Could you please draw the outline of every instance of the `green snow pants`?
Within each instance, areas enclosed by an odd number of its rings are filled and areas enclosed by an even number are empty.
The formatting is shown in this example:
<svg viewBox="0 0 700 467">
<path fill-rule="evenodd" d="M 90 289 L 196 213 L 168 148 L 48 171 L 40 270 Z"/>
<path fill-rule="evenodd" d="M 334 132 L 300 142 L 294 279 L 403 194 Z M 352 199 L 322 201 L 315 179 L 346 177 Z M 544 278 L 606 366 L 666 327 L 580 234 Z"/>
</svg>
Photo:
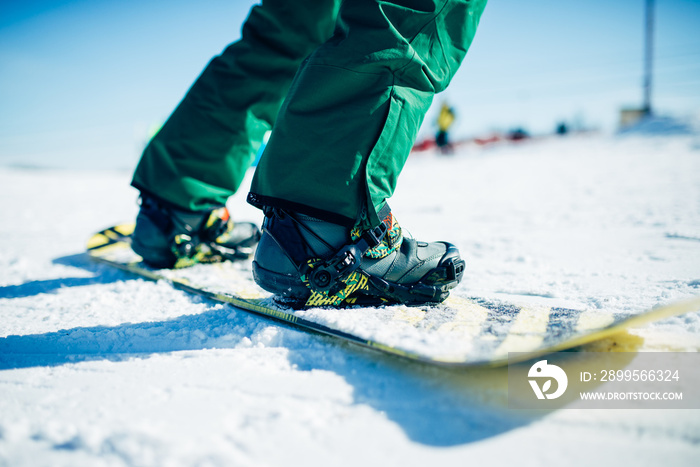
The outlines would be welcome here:
<svg viewBox="0 0 700 467">
<path fill-rule="evenodd" d="M 274 128 L 257 168 L 247 200 L 254 205 L 286 207 L 333 222 L 351 226 L 360 223 L 367 227 L 378 224 L 377 210 L 392 195 L 419 128 L 435 94 L 446 88 L 471 44 L 486 0 L 316 0 L 309 2 L 290 0 L 268 0 L 253 8 L 242 30 L 242 38 L 209 63 L 170 118 L 145 150 L 131 184 L 137 188 L 188 210 L 202 210 L 221 204 L 238 189 L 267 129 Z"/>
</svg>

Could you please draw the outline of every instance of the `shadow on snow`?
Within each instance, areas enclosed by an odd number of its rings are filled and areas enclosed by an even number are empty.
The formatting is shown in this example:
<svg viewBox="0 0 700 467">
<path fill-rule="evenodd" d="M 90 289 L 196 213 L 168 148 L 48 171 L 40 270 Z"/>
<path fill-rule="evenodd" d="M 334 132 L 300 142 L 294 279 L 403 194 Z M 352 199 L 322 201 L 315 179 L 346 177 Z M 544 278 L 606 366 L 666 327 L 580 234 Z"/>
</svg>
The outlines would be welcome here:
<svg viewBox="0 0 700 467">
<path fill-rule="evenodd" d="M 4 286 L 0 286 L 0 298 L 23 298 L 56 291 L 62 288 L 84 286 L 96 284 L 103 284 L 134 279 L 132 276 L 125 275 L 113 268 L 110 268 L 92 261 L 87 253 L 83 253 L 54 259 L 53 263 L 82 269 L 92 273 L 93 277 L 71 277 L 43 280 L 36 280 L 17 285 Z"/>
<path fill-rule="evenodd" d="M 367 405 L 383 413 L 402 428 L 408 437 L 417 442 L 433 446 L 454 446 L 486 439 L 530 423 L 543 416 L 544 412 L 517 412 L 507 410 L 507 369 L 448 369 L 407 361 L 321 335 L 298 331 L 294 326 L 278 323 L 283 331 L 275 342 L 267 345 L 287 348 L 290 363 L 299 371 L 319 370 L 332 372 L 344 378 L 354 389 L 354 403 Z M 80 327 L 48 333 L 0 338 L 0 370 L 53 366 L 96 360 L 123 361 L 159 353 L 216 348 L 234 348 L 269 326 L 271 321 L 225 305 L 197 298 L 202 303 L 212 304 L 205 312 L 157 322 L 127 323 L 115 326 Z M 28 282 L 22 285 L 0 288 L 0 298 L 25 297 L 62 288 L 128 280 L 132 278 L 129 274 L 91 262 L 85 254 L 56 259 L 56 263 L 79 267 L 94 273 L 93 278 L 70 278 Z"/>
</svg>

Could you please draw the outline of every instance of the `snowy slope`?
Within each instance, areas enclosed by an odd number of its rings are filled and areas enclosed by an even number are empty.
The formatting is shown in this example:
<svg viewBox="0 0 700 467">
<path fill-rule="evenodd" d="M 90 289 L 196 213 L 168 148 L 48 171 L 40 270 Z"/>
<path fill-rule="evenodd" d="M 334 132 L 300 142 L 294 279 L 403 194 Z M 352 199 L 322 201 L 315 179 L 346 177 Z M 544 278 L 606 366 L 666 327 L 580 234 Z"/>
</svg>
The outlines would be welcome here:
<svg viewBox="0 0 700 467">
<path fill-rule="evenodd" d="M 570 464 L 695 465 L 700 457 L 700 418 L 695 410 L 564 410 L 548 413 L 513 412 L 506 409 L 505 370 L 451 371 L 409 363 L 280 325 L 91 263 L 81 253 L 89 233 L 120 221 L 133 219 L 137 209 L 127 173 L 4 169 L 0 169 L 0 244 L 0 466 L 419 465 L 547 465 Z M 583 136 L 486 147 L 462 147 L 452 158 L 418 152 L 409 160 L 391 204 L 401 224 L 419 239 L 455 241 L 468 261 L 467 276 L 455 294 L 507 297 L 514 294 L 613 313 L 635 313 L 659 304 L 700 294 L 700 136 L 689 134 L 650 137 L 630 134 L 622 136 Z M 696 312 L 632 332 L 645 340 L 642 349 L 700 350 L 700 317 Z M 260 219 L 260 213 L 244 203 L 244 189 L 229 205 L 237 218 Z"/>
</svg>

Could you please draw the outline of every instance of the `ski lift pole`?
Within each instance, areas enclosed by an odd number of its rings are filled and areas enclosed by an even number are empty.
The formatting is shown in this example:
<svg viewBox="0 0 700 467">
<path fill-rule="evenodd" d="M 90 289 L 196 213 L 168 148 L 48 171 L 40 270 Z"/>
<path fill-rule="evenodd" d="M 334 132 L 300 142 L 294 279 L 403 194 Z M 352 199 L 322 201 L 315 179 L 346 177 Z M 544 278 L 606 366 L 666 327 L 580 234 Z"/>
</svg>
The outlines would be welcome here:
<svg viewBox="0 0 700 467">
<path fill-rule="evenodd" d="M 644 88 L 644 99 L 643 110 L 645 115 L 650 115 L 652 111 L 651 102 L 652 83 L 653 63 L 653 47 L 654 13 L 654 0 L 646 0 L 646 9 L 645 40 L 645 65 Z"/>
</svg>

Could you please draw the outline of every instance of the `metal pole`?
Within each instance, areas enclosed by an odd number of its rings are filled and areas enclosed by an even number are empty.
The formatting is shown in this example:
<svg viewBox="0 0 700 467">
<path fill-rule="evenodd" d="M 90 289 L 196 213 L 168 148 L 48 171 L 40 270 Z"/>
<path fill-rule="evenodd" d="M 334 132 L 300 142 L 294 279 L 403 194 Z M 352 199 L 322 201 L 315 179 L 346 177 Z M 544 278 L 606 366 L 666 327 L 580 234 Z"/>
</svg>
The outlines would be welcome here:
<svg viewBox="0 0 700 467">
<path fill-rule="evenodd" d="M 653 41 L 654 19 L 654 0 L 646 0 L 646 17 L 645 40 L 645 66 L 644 89 L 644 102 L 643 109 L 645 114 L 648 115 L 652 112 L 651 102 L 652 82 L 653 60 Z"/>
</svg>

